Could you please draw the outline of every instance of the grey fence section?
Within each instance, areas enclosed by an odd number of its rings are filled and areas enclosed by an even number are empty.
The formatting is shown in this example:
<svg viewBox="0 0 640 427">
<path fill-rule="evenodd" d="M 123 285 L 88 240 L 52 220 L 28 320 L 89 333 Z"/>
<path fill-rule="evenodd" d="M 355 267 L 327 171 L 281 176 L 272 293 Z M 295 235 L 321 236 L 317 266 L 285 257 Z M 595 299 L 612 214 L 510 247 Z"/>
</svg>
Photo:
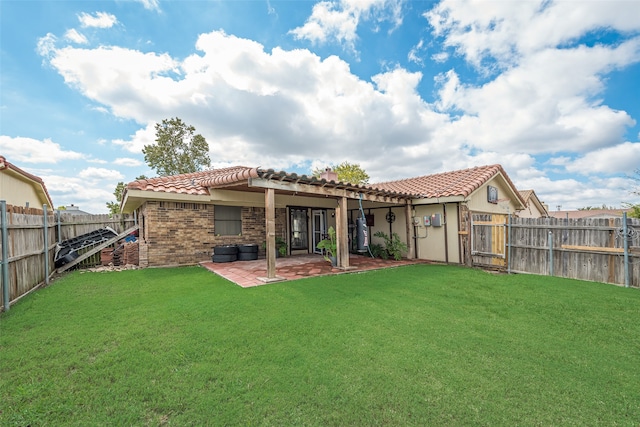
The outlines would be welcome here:
<svg viewBox="0 0 640 427">
<path fill-rule="evenodd" d="M 509 228 L 508 246 L 510 257 L 508 261 L 508 269 L 513 272 L 522 272 L 563 277 L 625 285 L 627 274 L 629 286 L 640 288 L 640 219 L 627 219 L 627 235 L 623 233 L 624 228 L 623 218 L 599 218 L 575 220 L 568 219 L 546 218 L 529 219 L 525 218 L 512 218 Z M 628 245 L 627 257 L 628 263 L 625 267 L 625 237 Z"/>
<path fill-rule="evenodd" d="M 135 224 L 135 218 L 131 215 L 75 215 L 67 214 L 61 211 L 47 211 L 46 221 L 43 210 L 27 209 L 6 205 L 6 214 L 2 216 L 2 239 L 0 239 L 0 253 L 7 256 L 1 260 L 3 269 L 2 279 L 3 295 L 7 288 L 9 301 L 13 302 L 28 293 L 46 283 L 55 271 L 54 258 L 57 243 L 105 227 L 112 227 L 118 234 L 123 232 Z M 2 303 L 2 309 L 7 310 L 10 304 L 5 308 L 6 302 L 4 297 Z M 96 263 L 100 260 L 94 258 L 87 262 Z"/>
</svg>

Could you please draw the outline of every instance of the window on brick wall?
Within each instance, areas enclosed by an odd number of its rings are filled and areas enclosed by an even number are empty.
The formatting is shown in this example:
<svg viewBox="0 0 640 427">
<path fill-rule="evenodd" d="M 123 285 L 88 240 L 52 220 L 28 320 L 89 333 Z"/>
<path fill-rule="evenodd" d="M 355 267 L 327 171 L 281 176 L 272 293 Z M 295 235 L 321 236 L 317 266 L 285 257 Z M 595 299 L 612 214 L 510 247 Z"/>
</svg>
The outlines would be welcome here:
<svg viewBox="0 0 640 427">
<path fill-rule="evenodd" d="M 240 235 L 242 232 L 242 228 L 241 207 L 235 206 L 224 206 L 216 205 L 214 208 L 214 233 L 217 235 Z"/>
</svg>

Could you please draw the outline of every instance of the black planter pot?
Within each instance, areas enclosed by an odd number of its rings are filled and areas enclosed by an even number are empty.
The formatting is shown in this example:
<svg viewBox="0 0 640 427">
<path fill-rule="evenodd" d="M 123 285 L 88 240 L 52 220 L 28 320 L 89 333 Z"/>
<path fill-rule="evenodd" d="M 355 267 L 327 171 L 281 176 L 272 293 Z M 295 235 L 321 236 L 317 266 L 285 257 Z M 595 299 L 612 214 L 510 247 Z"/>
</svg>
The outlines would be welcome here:
<svg viewBox="0 0 640 427">
<path fill-rule="evenodd" d="M 246 253 L 258 253 L 258 245 L 256 244 L 242 244 L 237 246 L 238 248 L 238 252 L 239 254 Z"/>
<path fill-rule="evenodd" d="M 258 258 L 258 253 L 257 251 L 255 252 L 239 252 L 236 258 L 240 261 L 244 261 L 257 260 Z"/>
<path fill-rule="evenodd" d="M 216 246 L 213 248 L 214 252 L 214 255 L 236 255 L 238 252 L 238 246 L 236 245 L 222 245 L 220 246 Z"/>
<path fill-rule="evenodd" d="M 212 261 L 215 263 L 220 263 L 233 262 L 238 260 L 238 255 L 236 254 L 214 254 L 212 257 Z"/>
</svg>

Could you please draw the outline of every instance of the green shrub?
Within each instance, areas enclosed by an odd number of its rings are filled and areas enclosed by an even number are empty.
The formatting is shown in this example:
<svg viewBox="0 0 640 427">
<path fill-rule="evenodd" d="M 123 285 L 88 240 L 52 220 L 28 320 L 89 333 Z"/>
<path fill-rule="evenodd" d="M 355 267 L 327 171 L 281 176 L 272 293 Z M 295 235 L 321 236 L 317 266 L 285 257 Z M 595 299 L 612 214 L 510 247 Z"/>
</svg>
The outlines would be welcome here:
<svg viewBox="0 0 640 427">
<path fill-rule="evenodd" d="M 374 234 L 374 236 L 382 238 L 384 240 L 384 244 L 385 250 L 388 256 L 392 257 L 396 260 L 401 260 L 403 252 L 407 252 L 408 248 L 406 244 L 401 241 L 400 237 L 397 233 L 393 233 L 391 238 L 381 231 L 379 231 Z M 389 258 L 387 257 L 381 256 L 385 259 Z"/>
</svg>

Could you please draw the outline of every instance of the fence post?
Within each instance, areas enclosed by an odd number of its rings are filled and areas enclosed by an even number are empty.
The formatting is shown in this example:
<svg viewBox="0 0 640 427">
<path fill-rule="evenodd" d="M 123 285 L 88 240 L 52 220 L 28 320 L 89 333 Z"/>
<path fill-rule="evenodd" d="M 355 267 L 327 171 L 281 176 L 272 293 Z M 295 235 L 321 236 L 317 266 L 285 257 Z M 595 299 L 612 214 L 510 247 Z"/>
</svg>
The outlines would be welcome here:
<svg viewBox="0 0 640 427">
<path fill-rule="evenodd" d="M 57 230 L 58 234 L 57 238 L 57 242 L 59 245 L 62 241 L 61 224 L 61 214 L 59 210 L 56 210 L 57 224 Z"/>
<path fill-rule="evenodd" d="M 0 200 L 0 216 L 2 232 L 2 262 L 1 266 L 2 274 L 3 302 L 4 311 L 8 311 L 10 307 L 9 279 L 8 268 L 8 234 L 6 200 Z"/>
<path fill-rule="evenodd" d="M 511 255 L 512 233 L 512 216 L 510 212 L 509 212 L 508 216 L 509 220 L 508 225 L 508 250 L 507 271 L 509 275 L 511 272 Z"/>
<path fill-rule="evenodd" d="M 629 266 L 629 242 L 630 234 L 628 229 L 627 218 L 627 212 L 623 212 L 623 235 L 624 245 L 623 243 L 624 251 L 624 284 L 625 288 L 628 288 L 630 284 L 630 280 L 629 273 L 630 273 Z"/>
<path fill-rule="evenodd" d="M 554 269 L 553 248 L 553 236 L 552 231 L 549 231 L 548 235 L 549 255 L 549 273 L 552 277 L 554 274 Z"/>
<path fill-rule="evenodd" d="M 45 203 L 43 206 L 43 216 L 44 238 L 44 253 L 45 257 L 44 260 L 45 280 L 45 284 L 48 285 L 49 283 L 49 246 L 48 239 L 47 206 Z"/>
</svg>

